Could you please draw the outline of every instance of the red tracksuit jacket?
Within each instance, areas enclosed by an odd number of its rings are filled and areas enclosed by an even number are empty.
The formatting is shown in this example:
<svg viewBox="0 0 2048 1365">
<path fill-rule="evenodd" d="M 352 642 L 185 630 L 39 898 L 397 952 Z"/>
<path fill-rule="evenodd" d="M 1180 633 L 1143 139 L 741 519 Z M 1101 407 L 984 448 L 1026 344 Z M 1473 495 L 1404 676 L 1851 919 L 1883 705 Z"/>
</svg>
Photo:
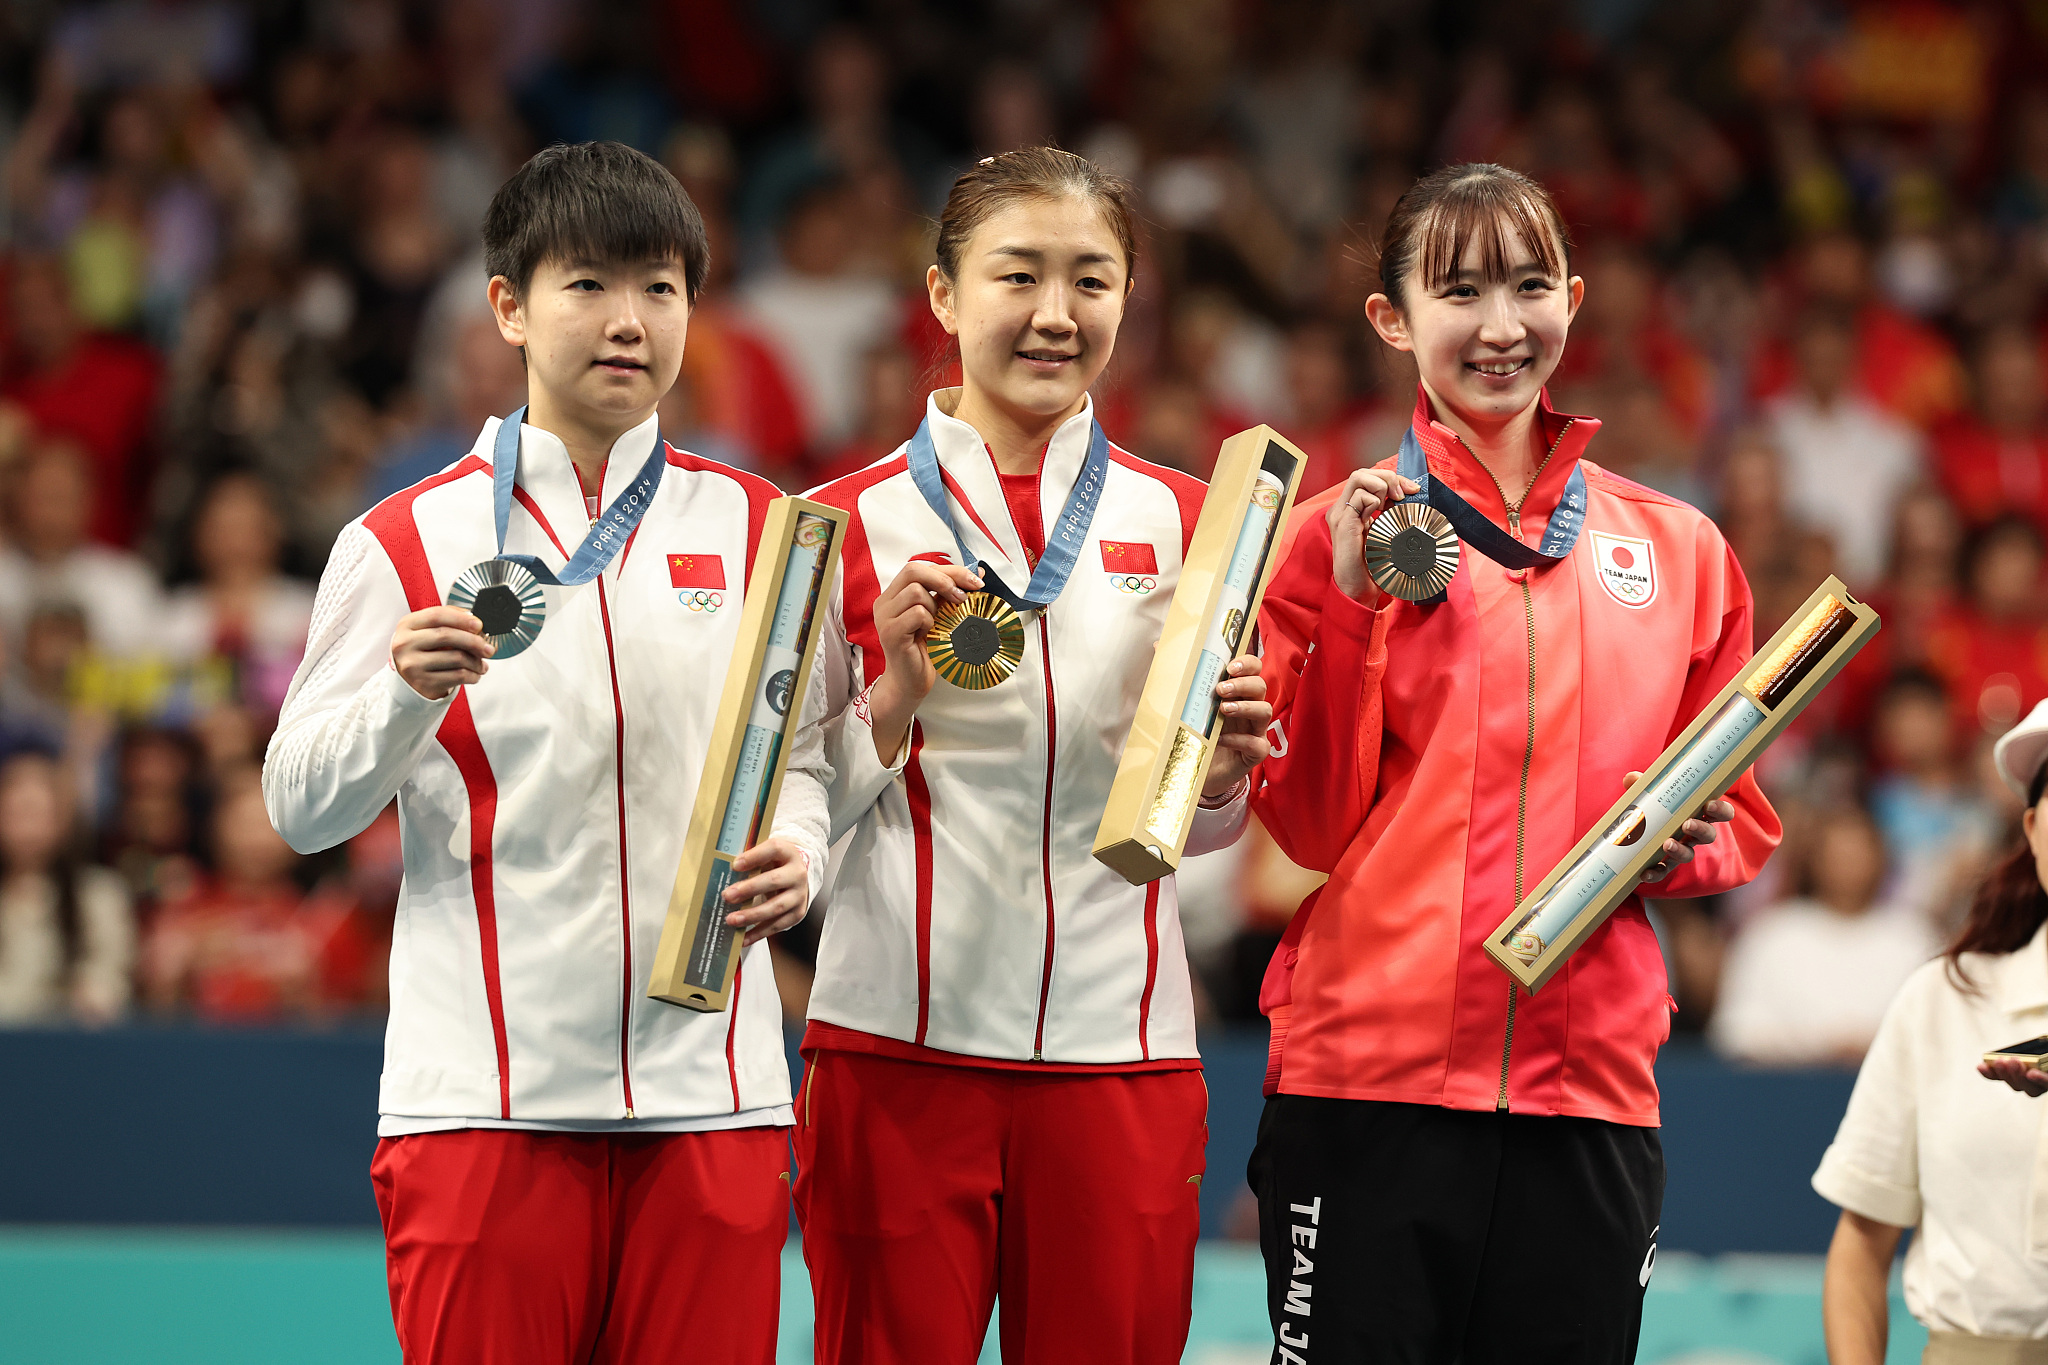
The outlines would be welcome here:
<svg viewBox="0 0 2048 1365">
<path fill-rule="evenodd" d="M 1261 1004 L 1272 1024 L 1268 1091 L 1658 1124 L 1654 1055 L 1668 1034 L 1670 1005 L 1661 953 L 1640 899 L 1632 896 L 1537 995 L 1516 988 L 1480 944 L 1619 796 L 1627 772 L 1646 768 L 1751 656 L 1752 597 L 1718 528 L 1694 508 L 1610 474 L 1580 457 L 1599 422 L 1540 410 L 1553 450 L 1514 521 L 1493 479 L 1422 397 L 1414 421 L 1431 470 L 1491 520 L 1535 544 L 1576 464 L 1585 472 L 1589 509 L 1575 549 L 1558 564 L 1514 572 L 1466 547 L 1445 601 L 1431 606 L 1390 599 L 1369 610 L 1335 588 L 1326 514 L 1335 488 L 1302 505 L 1262 617 L 1275 746 L 1253 806 L 1288 856 L 1330 878 L 1296 913 L 1268 970 Z M 1708 895 L 1746 883 L 1780 841 L 1780 823 L 1748 774 L 1731 789 L 1735 820 L 1654 891 L 1659 898 Z"/>
</svg>

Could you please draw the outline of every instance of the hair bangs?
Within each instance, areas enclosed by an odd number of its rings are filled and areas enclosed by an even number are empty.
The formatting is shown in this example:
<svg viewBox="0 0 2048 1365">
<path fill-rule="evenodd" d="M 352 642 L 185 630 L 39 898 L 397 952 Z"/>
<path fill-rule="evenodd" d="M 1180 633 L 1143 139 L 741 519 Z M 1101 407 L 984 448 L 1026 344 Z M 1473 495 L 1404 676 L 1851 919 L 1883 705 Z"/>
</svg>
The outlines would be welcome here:
<svg viewBox="0 0 2048 1365">
<path fill-rule="evenodd" d="M 642 153 L 614 142 L 552 146 L 535 155 L 498 191 L 486 215 L 483 234 L 487 271 L 510 280 L 521 294 L 542 262 L 627 264 L 673 261 L 684 271 L 686 297 L 695 302 L 709 268 L 708 242 L 700 213 L 668 170 Z"/>
<path fill-rule="evenodd" d="M 1533 254 L 1536 263 L 1549 276 L 1562 276 L 1565 266 L 1562 249 L 1544 208 L 1512 182 L 1477 178 L 1454 186 L 1427 210 L 1417 227 L 1419 276 L 1424 288 L 1434 289 L 1453 282 L 1461 271 L 1467 252 L 1477 240 L 1481 278 L 1489 284 L 1510 283 L 1513 268 L 1527 261 L 1512 259 L 1517 246 Z"/>
</svg>

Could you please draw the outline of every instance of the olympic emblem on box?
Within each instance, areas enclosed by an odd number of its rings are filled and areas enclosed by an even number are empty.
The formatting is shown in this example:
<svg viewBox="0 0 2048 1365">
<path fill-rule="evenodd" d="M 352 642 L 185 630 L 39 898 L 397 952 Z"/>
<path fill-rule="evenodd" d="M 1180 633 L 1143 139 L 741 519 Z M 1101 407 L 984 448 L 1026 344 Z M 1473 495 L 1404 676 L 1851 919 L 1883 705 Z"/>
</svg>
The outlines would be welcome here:
<svg viewBox="0 0 2048 1365">
<path fill-rule="evenodd" d="M 1145 595 L 1153 591 L 1157 585 L 1156 579 L 1150 576 L 1130 575 L 1111 575 L 1111 579 L 1118 591 L 1126 594 Z"/>
<path fill-rule="evenodd" d="M 692 612 L 716 613 L 723 604 L 724 593 L 699 589 L 678 591 L 678 601 Z"/>
</svg>

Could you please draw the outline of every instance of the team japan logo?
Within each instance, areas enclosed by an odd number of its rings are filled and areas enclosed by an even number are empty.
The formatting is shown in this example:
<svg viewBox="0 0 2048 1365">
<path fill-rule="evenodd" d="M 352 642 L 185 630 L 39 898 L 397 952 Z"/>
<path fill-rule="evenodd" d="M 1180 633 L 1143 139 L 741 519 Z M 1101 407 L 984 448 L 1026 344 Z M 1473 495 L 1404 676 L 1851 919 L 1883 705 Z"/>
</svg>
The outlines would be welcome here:
<svg viewBox="0 0 2048 1365">
<path fill-rule="evenodd" d="M 1610 596 L 1628 608 L 1642 608 L 1652 604 L 1657 594 L 1657 579 L 1652 541 L 1589 530 L 1597 572 L 1601 583 Z"/>
</svg>

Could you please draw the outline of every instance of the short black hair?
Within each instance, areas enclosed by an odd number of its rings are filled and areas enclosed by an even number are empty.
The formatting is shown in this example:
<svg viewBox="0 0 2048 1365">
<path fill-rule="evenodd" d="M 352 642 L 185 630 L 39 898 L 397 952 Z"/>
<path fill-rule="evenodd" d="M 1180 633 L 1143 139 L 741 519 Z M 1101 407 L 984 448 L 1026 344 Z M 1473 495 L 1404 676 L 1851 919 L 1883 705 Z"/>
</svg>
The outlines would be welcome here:
<svg viewBox="0 0 2048 1365">
<path fill-rule="evenodd" d="M 703 217 L 670 171 L 644 153 L 614 140 L 552 145 L 535 154 L 498 189 L 485 213 L 482 236 L 488 275 L 508 278 L 516 294 L 523 295 L 539 265 L 547 260 L 633 262 L 673 259 L 683 265 L 687 299 L 694 305 L 708 272 L 710 257 Z"/>
</svg>

